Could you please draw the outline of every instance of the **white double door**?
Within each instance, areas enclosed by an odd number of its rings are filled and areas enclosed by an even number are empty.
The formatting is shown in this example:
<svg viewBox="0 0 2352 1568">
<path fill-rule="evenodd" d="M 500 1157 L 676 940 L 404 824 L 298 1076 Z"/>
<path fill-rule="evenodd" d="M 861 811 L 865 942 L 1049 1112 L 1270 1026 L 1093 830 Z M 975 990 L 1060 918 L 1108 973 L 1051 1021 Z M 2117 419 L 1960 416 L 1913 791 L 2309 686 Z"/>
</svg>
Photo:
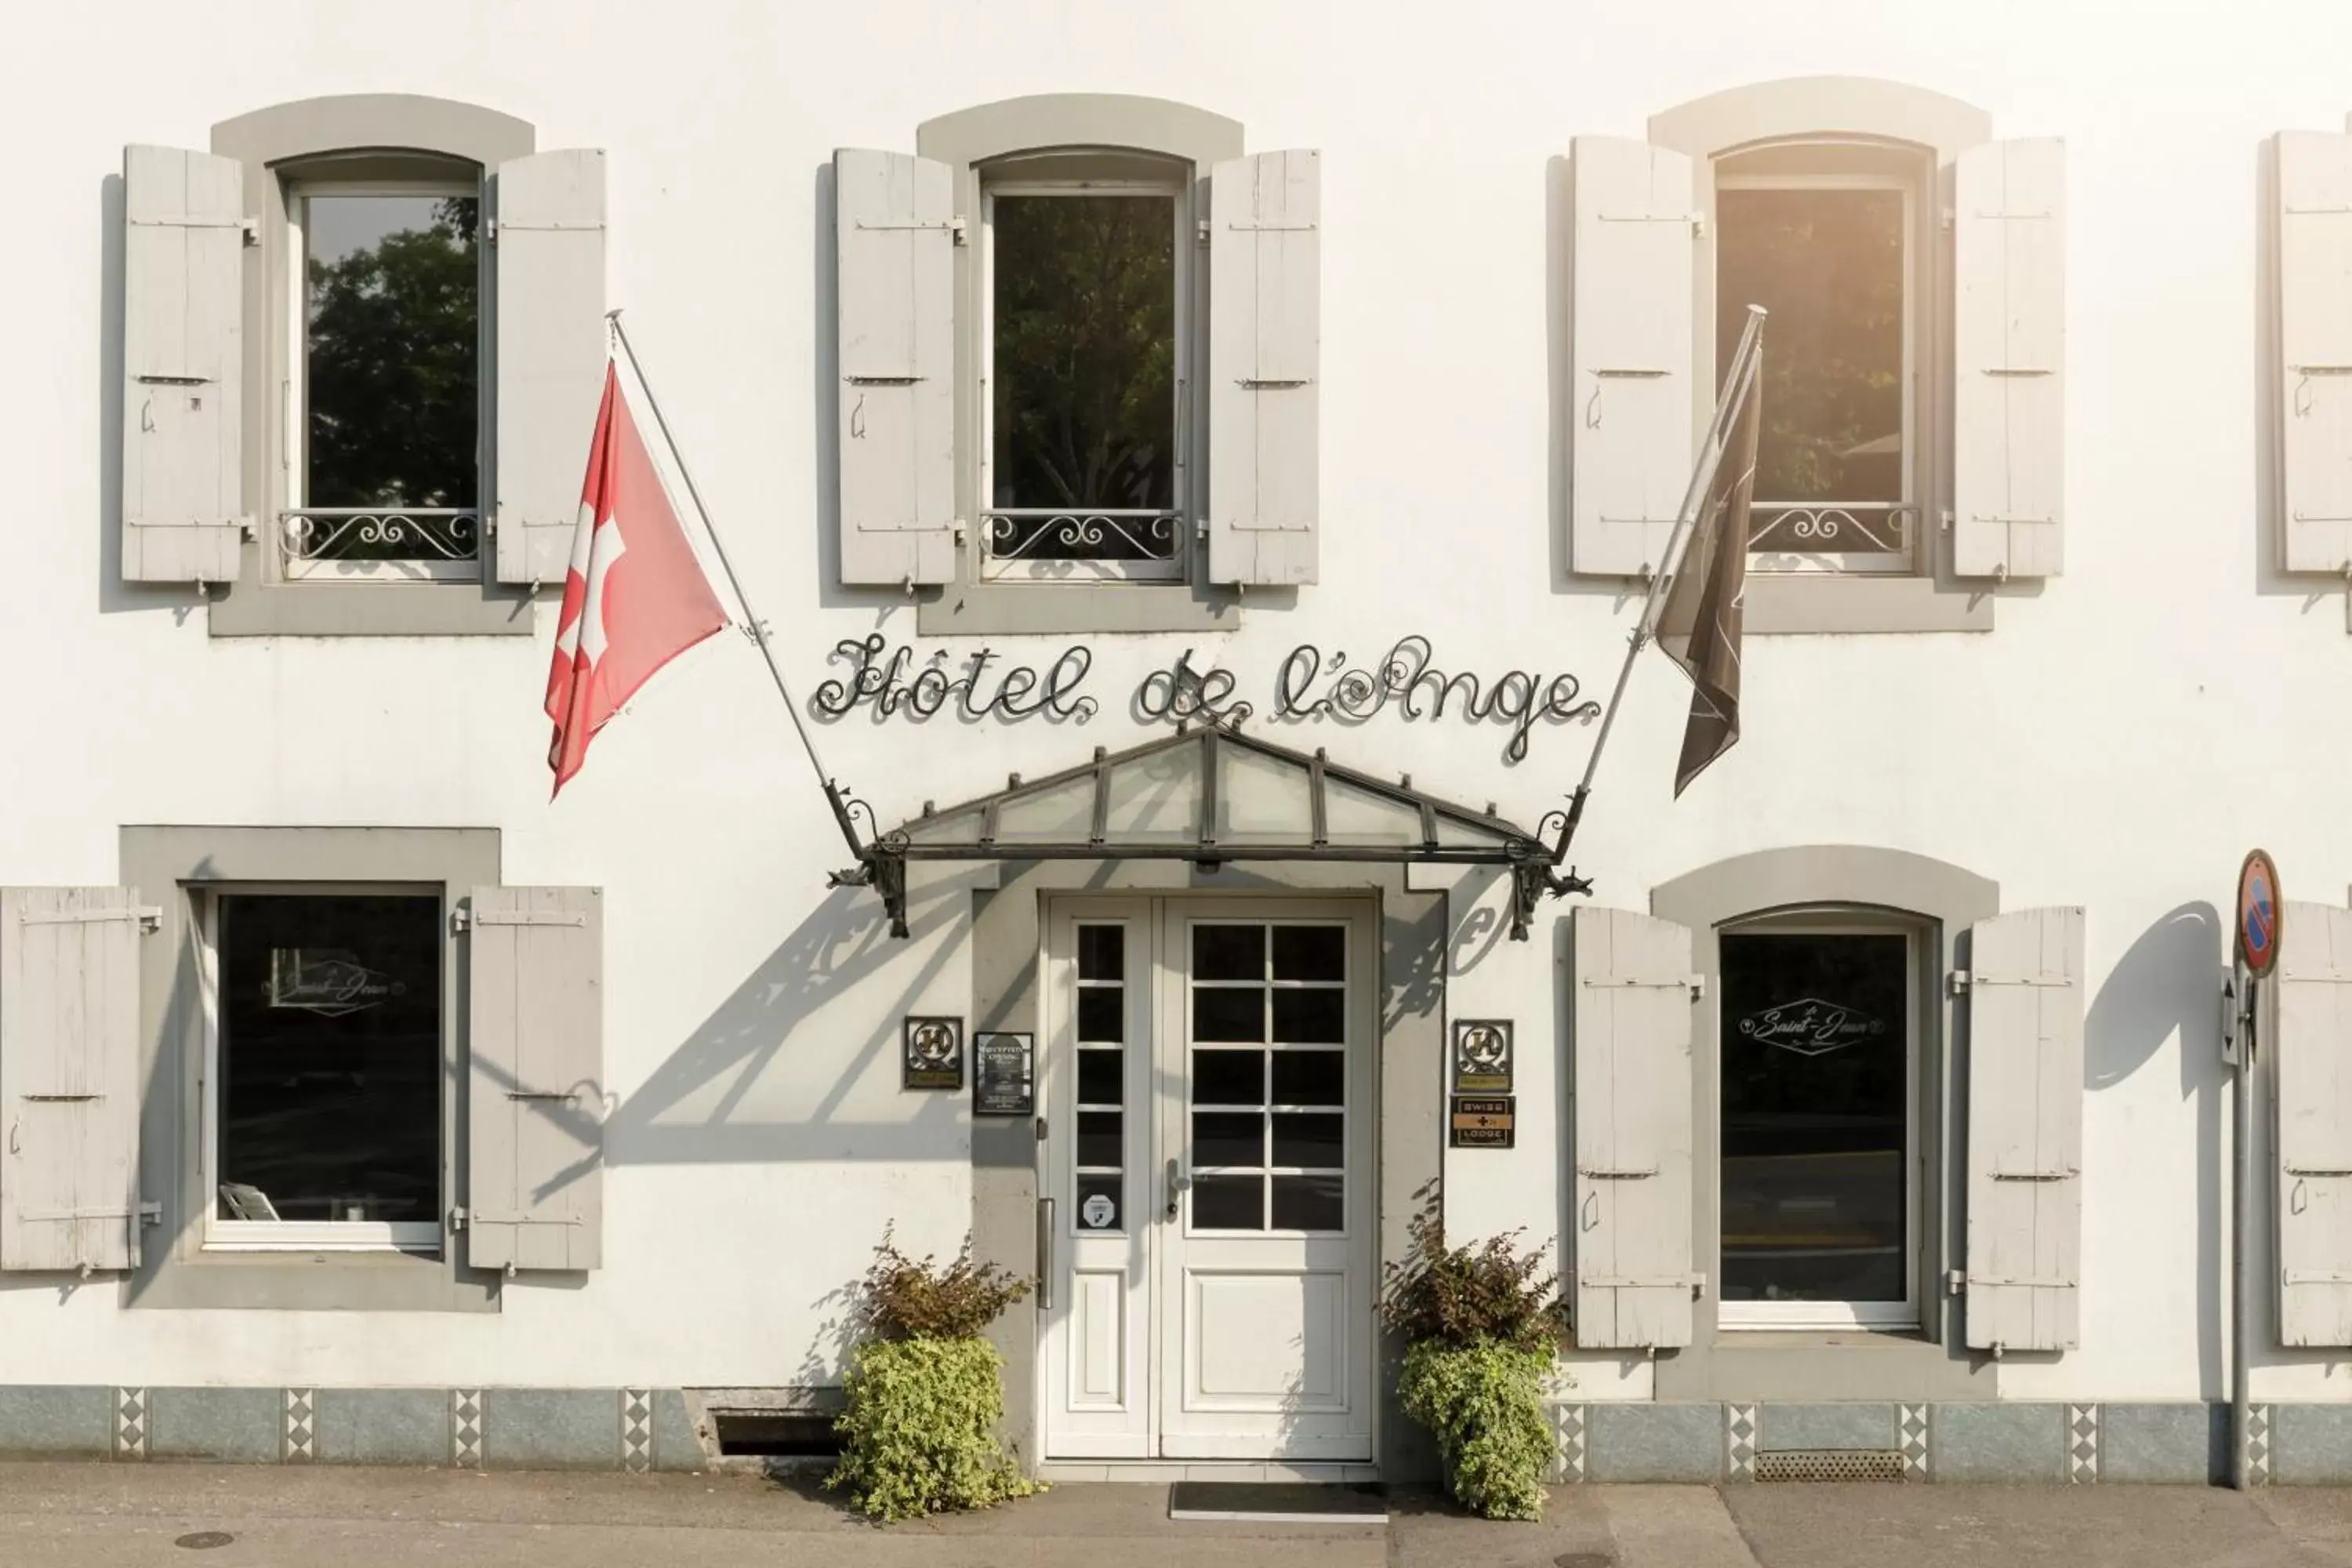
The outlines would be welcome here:
<svg viewBox="0 0 2352 1568">
<path fill-rule="evenodd" d="M 1369 1460 L 1372 1454 L 1373 1161 L 1376 960 L 1370 903 L 1173 899 L 1059 900 L 1048 910 L 1041 1021 L 1045 1052 L 1040 1221 L 1050 1285 L 1041 1314 L 1041 1398 L 1049 1458 Z"/>
</svg>

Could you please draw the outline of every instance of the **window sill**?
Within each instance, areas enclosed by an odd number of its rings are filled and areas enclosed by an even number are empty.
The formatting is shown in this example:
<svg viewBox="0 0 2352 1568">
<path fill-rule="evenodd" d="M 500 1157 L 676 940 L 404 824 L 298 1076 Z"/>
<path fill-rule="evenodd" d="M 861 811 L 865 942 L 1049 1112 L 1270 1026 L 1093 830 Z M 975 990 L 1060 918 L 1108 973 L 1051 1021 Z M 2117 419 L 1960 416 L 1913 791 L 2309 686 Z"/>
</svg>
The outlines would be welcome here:
<svg viewBox="0 0 2352 1568">
<path fill-rule="evenodd" d="M 533 631 L 532 591 L 494 584 L 359 583 L 264 584 L 247 580 L 232 585 L 209 604 L 209 630 L 212 637 L 411 637 L 529 635 Z"/>
<path fill-rule="evenodd" d="M 190 1256 L 170 1258 L 131 1287 L 125 1305 L 131 1308 L 210 1310 L 425 1311 L 498 1311 L 501 1308 L 497 1277 L 457 1273 L 440 1256 L 395 1251 L 226 1251 L 207 1247 Z"/>
<path fill-rule="evenodd" d="M 1073 635 L 1167 632 L 1220 632 L 1239 629 L 1242 597 L 1233 591 L 1174 584 L 1161 585 L 1114 583 L 961 582 L 920 601 L 916 626 L 920 635 Z"/>
<path fill-rule="evenodd" d="M 1806 635 L 1984 632 L 1993 629 L 1994 595 L 1989 588 L 1967 589 L 1924 577 L 1823 574 L 1752 574 L 1747 579 L 1744 601 L 1744 631 L 1750 635 Z"/>
</svg>

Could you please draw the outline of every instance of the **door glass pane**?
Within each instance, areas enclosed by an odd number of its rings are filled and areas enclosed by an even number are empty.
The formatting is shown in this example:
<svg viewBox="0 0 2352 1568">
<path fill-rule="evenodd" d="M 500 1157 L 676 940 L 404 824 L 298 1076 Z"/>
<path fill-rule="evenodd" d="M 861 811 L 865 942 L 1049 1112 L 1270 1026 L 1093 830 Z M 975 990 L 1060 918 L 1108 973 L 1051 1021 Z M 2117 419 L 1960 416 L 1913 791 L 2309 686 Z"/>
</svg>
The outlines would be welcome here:
<svg viewBox="0 0 2352 1568">
<path fill-rule="evenodd" d="M 1283 1230 L 1336 1231 L 1344 1229 L 1344 1177 L 1336 1173 L 1301 1175 L 1278 1175 L 1272 1178 L 1273 1228 Z"/>
<path fill-rule="evenodd" d="M 1264 1230 L 1265 1178 L 1255 1175 L 1194 1176 L 1192 1190 L 1192 1216 L 1194 1228 Z"/>
<path fill-rule="evenodd" d="M 1118 982 L 1124 980 L 1124 948 L 1125 926 L 1117 924 L 1083 924 L 1077 927 L 1078 977 L 1082 980 Z"/>
<path fill-rule="evenodd" d="M 1255 987 L 1197 987 L 1193 988 L 1193 1037 L 1197 1040 L 1228 1042 L 1263 1042 L 1266 1037 L 1265 992 Z"/>
<path fill-rule="evenodd" d="M 1116 1050 L 1081 1050 L 1078 1054 L 1078 1100 L 1082 1104 L 1118 1105 L 1123 1103 L 1123 1053 Z"/>
<path fill-rule="evenodd" d="M 1197 1111 L 1192 1114 L 1192 1163 L 1197 1167 L 1260 1168 L 1265 1164 L 1264 1123 L 1262 1112 Z"/>
<path fill-rule="evenodd" d="M 1345 994 L 1341 988 L 1286 988 L 1273 992 L 1273 1021 L 1275 1041 L 1292 1044 L 1339 1044 L 1345 1040 Z"/>
<path fill-rule="evenodd" d="M 1276 1052 L 1273 1060 L 1273 1103 L 1293 1105 L 1340 1105 L 1344 1100 L 1344 1055 L 1338 1051 L 1290 1051 Z"/>
<path fill-rule="evenodd" d="M 1260 925 L 1195 924 L 1192 929 L 1192 976 L 1195 980 L 1263 980 L 1265 976 L 1265 928 Z"/>
<path fill-rule="evenodd" d="M 1118 1169 L 1123 1165 L 1122 1113 L 1118 1111 L 1082 1111 L 1077 1114 L 1076 1163 L 1082 1167 Z"/>
<path fill-rule="evenodd" d="M 1080 1041 L 1117 1043 L 1123 1039 L 1124 988 L 1112 986 L 1084 986 L 1078 991 L 1076 1010 L 1077 1037 Z"/>
<path fill-rule="evenodd" d="M 219 900 L 220 1016 L 216 1191 L 219 1218 L 317 1222 L 435 1222 L 441 1209 L 441 900 L 435 895 L 230 895 Z"/>
<path fill-rule="evenodd" d="M 1123 1177 L 1115 1173 L 1090 1173 L 1078 1175 L 1076 1185 L 1077 1203 L 1073 1218 L 1076 1228 L 1082 1232 L 1116 1232 L 1125 1229 L 1126 1218 L 1123 1209 Z"/>
<path fill-rule="evenodd" d="M 1331 925 L 1281 925 L 1272 929 L 1273 976 L 1279 980 L 1342 981 L 1345 977 L 1345 927 Z"/>
<path fill-rule="evenodd" d="M 1721 1113 L 1722 1261 L 1725 1300 L 1900 1302 L 1906 1295 L 1909 1054 L 1908 940 L 1900 934 L 1732 933 L 1722 936 Z"/>
<path fill-rule="evenodd" d="M 1199 1049 L 1192 1052 L 1192 1103 L 1196 1106 L 1257 1106 L 1265 1103 L 1264 1052 Z"/>
<path fill-rule="evenodd" d="M 1342 1165 L 1344 1117 L 1337 1114 L 1304 1114 L 1286 1113 L 1273 1115 L 1273 1165 L 1281 1166 L 1336 1169 Z"/>
</svg>

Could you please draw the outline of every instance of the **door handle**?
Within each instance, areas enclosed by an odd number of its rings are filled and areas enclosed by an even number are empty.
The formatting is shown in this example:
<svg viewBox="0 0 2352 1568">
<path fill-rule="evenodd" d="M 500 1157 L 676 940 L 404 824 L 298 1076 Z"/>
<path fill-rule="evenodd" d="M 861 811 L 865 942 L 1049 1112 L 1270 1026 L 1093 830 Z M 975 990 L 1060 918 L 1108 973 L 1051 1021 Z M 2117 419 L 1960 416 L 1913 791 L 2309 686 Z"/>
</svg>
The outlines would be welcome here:
<svg viewBox="0 0 2352 1568">
<path fill-rule="evenodd" d="M 1036 1206 L 1036 1250 L 1037 1310 L 1049 1313 L 1054 1308 L 1054 1288 L 1053 1247 L 1055 1199 L 1049 1196 L 1038 1199 Z"/>
<path fill-rule="evenodd" d="M 1171 1157 L 1166 1163 L 1167 1196 L 1165 1211 L 1166 1216 L 1173 1220 L 1181 1215 L 1182 1193 L 1189 1188 L 1190 1182 L 1181 1172 L 1180 1161 Z"/>
</svg>

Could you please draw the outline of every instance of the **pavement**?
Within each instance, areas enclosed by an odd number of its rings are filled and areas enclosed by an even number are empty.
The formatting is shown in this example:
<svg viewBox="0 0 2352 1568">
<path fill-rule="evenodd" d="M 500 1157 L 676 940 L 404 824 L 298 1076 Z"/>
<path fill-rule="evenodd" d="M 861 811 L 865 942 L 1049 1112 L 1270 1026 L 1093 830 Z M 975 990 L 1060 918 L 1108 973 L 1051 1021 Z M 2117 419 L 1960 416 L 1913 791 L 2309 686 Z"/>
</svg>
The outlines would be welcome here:
<svg viewBox="0 0 2352 1568">
<path fill-rule="evenodd" d="M 25 1568 L 628 1568 L 676 1563 L 703 1568 L 2352 1568 L 2352 1492 L 2281 1489 L 2245 1496 L 2213 1489 L 1910 1486 L 1582 1487 L 1555 1489 L 1542 1524 L 1495 1524 L 1464 1517 L 1426 1493 L 1397 1498 L 1387 1528 L 1170 1521 L 1164 1487 L 1071 1484 L 993 1511 L 880 1528 L 862 1522 L 806 1481 L 737 1476 L 615 1476 L 174 1465 L 0 1464 L 0 1566 Z"/>
</svg>

